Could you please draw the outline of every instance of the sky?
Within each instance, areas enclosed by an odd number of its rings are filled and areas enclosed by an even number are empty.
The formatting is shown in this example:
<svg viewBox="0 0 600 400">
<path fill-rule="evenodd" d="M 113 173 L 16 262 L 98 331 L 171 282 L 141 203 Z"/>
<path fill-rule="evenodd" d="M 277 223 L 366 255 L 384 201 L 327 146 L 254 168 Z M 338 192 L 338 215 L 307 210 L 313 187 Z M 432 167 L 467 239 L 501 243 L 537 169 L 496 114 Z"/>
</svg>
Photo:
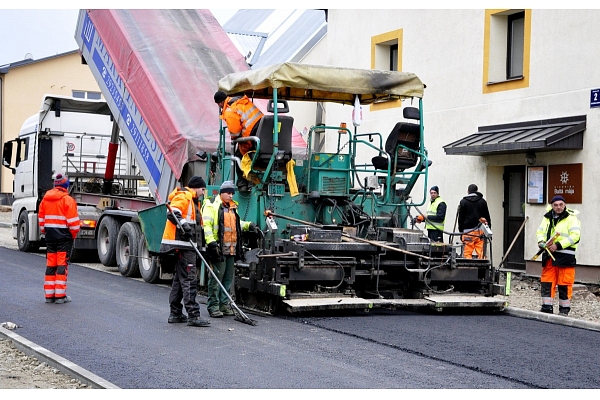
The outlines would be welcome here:
<svg viewBox="0 0 600 400">
<path fill-rule="evenodd" d="M 74 38 L 79 9 L 0 9 L 0 66 L 28 58 L 39 59 L 79 49 Z M 216 10 L 211 10 L 220 23 L 224 24 L 237 10 L 233 9 Z"/>
</svg>

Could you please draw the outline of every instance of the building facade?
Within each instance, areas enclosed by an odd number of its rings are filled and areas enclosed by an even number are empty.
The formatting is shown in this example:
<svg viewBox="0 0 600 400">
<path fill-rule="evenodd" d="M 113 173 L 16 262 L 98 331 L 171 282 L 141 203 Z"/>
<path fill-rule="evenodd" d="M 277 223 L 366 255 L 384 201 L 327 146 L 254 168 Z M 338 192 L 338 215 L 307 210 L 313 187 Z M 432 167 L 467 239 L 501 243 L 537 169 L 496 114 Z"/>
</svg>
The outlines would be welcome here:
<svg viewBox="0 0 600 400">
<path fill-rule="evenodd" d="M 577 280 L 597 283 L 600 278 L 600 266 L 593 241 L 600 233 L 600 225 L 593 223 L 594 199 L 599 198 L 600 188 L 594 182 L 599 165 L 597 156 L 600 110 L 594 96 L 600 96 L 600 71 L 596 66 L 600 44 L 589 35 L 600 15 L 600 10 L 412 10 L 328 10 L 327 36 L 301 61 L 308 64 L 325 64 L 346 67 L 389 69 L 413 72 L 426 84 L 424 99 L 425 144 L 431 162 L 427 186 L 437 185 L 448 206 L 445 231 L 454 231 L 459 202 L 472 182 L 477 184 L 489 204 L 492 220 L 494 266 L 504 260 L 503 267 L 539 274 L 541 263 L 528 261 L 537 252 L 536 230 L 553 194 L 564 194 L 569 208 L 579 209 L 582 223 L 581 242 L 578 248 Z M 358 132 L 389 132 L 402 115 L 403 104 L 397 102 L 363 107 L 363 122 Z M 327 126 L 351 120 L 352 107 L 328 106 L 326 112 Z M 428 187 L 422 187 L 421 191 L 426 197 Z M 372 154 L 365 154 L 366 163 Z"/>
</svg>

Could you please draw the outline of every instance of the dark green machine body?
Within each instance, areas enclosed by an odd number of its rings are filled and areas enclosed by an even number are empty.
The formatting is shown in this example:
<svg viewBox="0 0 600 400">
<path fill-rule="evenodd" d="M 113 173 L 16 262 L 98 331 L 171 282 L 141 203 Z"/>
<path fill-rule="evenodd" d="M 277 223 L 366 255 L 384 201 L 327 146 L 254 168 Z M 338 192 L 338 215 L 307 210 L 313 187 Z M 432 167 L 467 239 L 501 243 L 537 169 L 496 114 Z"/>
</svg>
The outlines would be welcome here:
<svg viewBox="0 0 600 400">
<path fill-rule="evenodd" d="M 461 258 L 460 248 L 448 243 L 433 243 L 419 230 L 408 227 L 427 198 L 427 178 L 430 165 L 424 145 L 422 99 L 418 97 L 418 107 L 406 106 L 389 133 L 351 131 L 344 127 L 318 125 L 311 127 L 306 138 L 306 148 L 298 155 L 292 156 L 293 113 L 287 100 L 303 100 L 296 97 L 307 96 L 307 91 L 295 93 L 293 87 L 274 90 L 261 82 L 249 90 L 247 73 L 240 76 L 238 88 L 236 74 L 223 78 L 218 85 L 230 95 L 247 95 L 270 100 L 255 136 L 234 141 L 252 141 L 255 147 L 248 176 L 253 182 L 251 191 L 235 193 L 241 219 L 256 222 L 261 232 L 244 234 L 245 253 L 242 260 L 236 263 L 235 292 L 237 304 L 269 313 L 348 308 L 367 310 L 374 307 L 391 307 L 425 305 L 437 308 L 470 305 L 503 308 L 503 301 L 483 301 L 502 291 L 490 258 L 479 260 Z M 235 176 L 233 150 L 228 131 L 222 128 L 220 149 L 209 159 L 209 193 L 216 193 L 221 182 Z M 369 102 L 377 99 L 369 85 L 379 80 L 378 76 L 365 81 L 364 93 L 351 94 L 349 98 Z M 335 148 L 324 151 L 312 148 L 324 134 L 338 139 Z M 310 95 L 322 94 L 324 101 L 344 102 L 338 93 L 322 93 L 315 90 Z M 412 190 L 420 179 L 422 191 L 415 195 Z M 313 66 L 319 70 L 329 67 Z M 336 70 L 330 79 L 338 75 Z"/>
</svg>

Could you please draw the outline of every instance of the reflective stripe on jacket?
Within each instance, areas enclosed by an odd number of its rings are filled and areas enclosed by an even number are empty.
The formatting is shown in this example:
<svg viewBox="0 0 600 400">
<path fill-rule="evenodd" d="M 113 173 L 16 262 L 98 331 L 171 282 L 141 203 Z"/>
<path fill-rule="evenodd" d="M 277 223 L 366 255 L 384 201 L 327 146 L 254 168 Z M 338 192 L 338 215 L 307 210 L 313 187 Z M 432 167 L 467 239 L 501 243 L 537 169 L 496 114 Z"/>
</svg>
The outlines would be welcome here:
<svg viewBox="0 0 600 400">
<path fill-rule="evenodd" d="M 169 194 L 168 199 L 174 215 L 182 224 L 186 222 L 192 227 L 192 237 L 196 238 L 196 225 L 197 227 L 195 200 L 195 191 L 189 189 L 185 187 L 183 189 L 177 188 Z M 167 252 L 176 249 L 184 249 L 193 250 L 192 246 L 189 241 L 185 239 L 183 233 L 176 224 L 167 219 L 161 242 L 160 253 Z"/>
<path fill-rule="evenodd" d="M 202 207 L 202 214 L 204 231 L 206 243 L 208 245 L 213 242 L 217 242 L 223 255 L 235 255 L 241 258 L 242 250 L 241 246 L 242 236 L 237 232 L 248 231 L 250 222 L 246 221 L 241 221 L 237 211 L 237 207 L 238 203 L 232 200 L 230 208 L 226 208 L 223 204 L 220 195 L 216 195 L 214 201 L 205 200 Z"/>
<path fill-rule="evenodd" d="M 438 196 L 430 205 L 427 212 L 426 230 L 438 230 L 443 231 L 444 227 L 446 212 L 446 204 L 442 198 Z"/>
<path fill-rule="evenodd" d="M 68 194 L 68 190 L 62 187 L 56 187 L 46 192 L 39 206 L 38 221 L 41 232 L 45 234 L 45 241 L 71 240 L 75 239 L 80 229 L 80 221 L 76 201 Z"/>
<path fill-rule="evenodd" d="M 538 243 L 545 242 L 557 232 L 561 234 L 554 242 L 557 246 L 557 251 L 551 254 L 556 258 L 551 264 L 555 266 L 576 266 L 576 258 L 575 254 L 580 238 L 580 222 L 577 217 L 579 211 L 566 208 L 557 218 L 553 218 L 553 212 L 550 205 L 549 210 L 545 215 L 536 233 Z M 542 253 L 542 265 L 545 265 L 546 259 L 550 258 L 547 252 Z"/>
<path fill-rule="evenodd" d="M 225 103 L 226 105 L 223 109 L 222 114 L 222 118 L 225 122 L 230 133 L 232 140 L 242 137 L 249 137 L 253 128 L 259 120 L 263 117 L 263 113 L 256 107 L 248 97 L 244 95 L 243 97 L 228 98 Z M 246 142 L 244 143 L 239 143 L 238 147 L 242 155 L 246 154 L 252 147 L 252 142 Z"/>
</svg>

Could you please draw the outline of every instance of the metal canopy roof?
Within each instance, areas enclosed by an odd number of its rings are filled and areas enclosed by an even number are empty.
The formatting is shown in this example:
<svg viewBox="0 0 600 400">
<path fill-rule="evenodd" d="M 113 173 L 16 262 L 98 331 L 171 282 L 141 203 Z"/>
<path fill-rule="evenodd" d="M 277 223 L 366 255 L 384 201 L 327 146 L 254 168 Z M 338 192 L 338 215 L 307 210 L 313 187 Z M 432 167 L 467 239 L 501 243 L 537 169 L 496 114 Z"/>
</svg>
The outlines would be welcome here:
<svg viewBox="0 0 600 400">
<path fill-rule="evenodd" d="M 317 9 L 239 9 L 223 26 L 231 40 L 253 68 L 260 68 L 274 64 L 285 62 L 300 62 L 310 51 L 327 33 L 326 11 Z"/>
<path fill-rule="evenodd" d="M 477 132 L 443 147 L 447 155 L 469 155 L 478 156 L 502 154 L 515 154 L 536 151 L 534 152 L 569 150 L 578 150 L 583 148 L 583 134 L 586 128 L 586 115 L 508 124 L 479 127 Z"/>
</svg>

